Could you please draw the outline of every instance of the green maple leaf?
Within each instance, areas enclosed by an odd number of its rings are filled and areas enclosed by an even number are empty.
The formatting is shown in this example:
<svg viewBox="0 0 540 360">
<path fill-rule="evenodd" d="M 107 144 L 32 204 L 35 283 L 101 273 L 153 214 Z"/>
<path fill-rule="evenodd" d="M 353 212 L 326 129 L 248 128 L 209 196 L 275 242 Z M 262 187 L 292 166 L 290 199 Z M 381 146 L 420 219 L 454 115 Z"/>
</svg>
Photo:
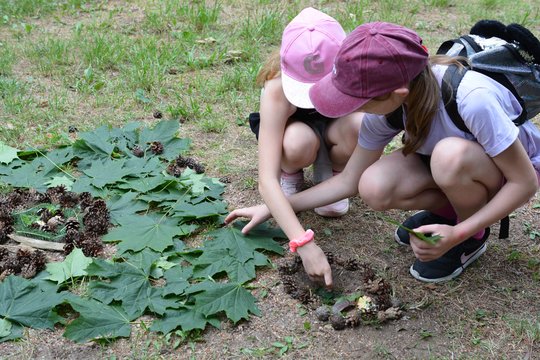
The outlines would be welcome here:
<svg viewBox="0 0 540 360">
<path fill-rule="evenodd" d="M 130 321 L 126 313 L 118 306 L 109 306 L 95 300 L 73 297 L 68 301 L 72 308 L 79 313 L 80 316 L 67 325 L 64 334 L 65 337 L 79 343 L 95 339 L 106 338 L 129 337 L 131 333 L 131 328 Z"/>
<path fill-rule="evenodd" d="M 114 300 L 122 301 L 122 306 L 130 320 L 132 320 L 142 315 L 147 308 L 158 314 L 163 314 L 167 308 L 172 308 L 179 307 L 175 299 L 167 299 L 163 297 L 163 289 L 151 287 L 150 278 L 152 266 L 159 259 L 160 254 L 147 249 L 143 251 L 126 257 L 124 262 L 113 263 L 99 259 L 94 260 L 87 270 L 90 275 L 105 277 L 109 279 L 109 282 L 95 281 L 90 282 L 89 287 L 90 293 L 92 297 L 106 304 L 110 304 Z"/>
<path fill-rule="evenodd" d="M 146 193 L 151 191 L 159 187 L 162 189 L 169 187 L 172 184 L 176 183 L 178 181 L 175 179 L 171 179 L 167 177 L 162 174 L 159 174 L 155 176 L 149 176 L 142 178 L 137 178 L 125 180 L 121 183 L 117 185 L 118 188 L 126 190 L 133 190 L 139 193 Z"/>
<path fill-rule="evenodd" d="M 141 211 L 148 209 L 148 205 L 143 202 L 135 199 L 139 195 L 135 192 L 128 192 L 119 196 L 117 195 L 107 201 L 107 209 L 109 210 L 110 218 L 111 222 L 116 225 L 120 225 L 123 221 L 123 220 L 132 216 Z"/>
<path fill-rule="evenodd" d="M 0 163 L 8 164 L 12 162 L 14 160 L 18 158 L 17 154 L 18 150 L 15 148 L 9 146 L 0 141 Z"/>
<path fill-rule="evenodd" d="M 197 329 L 204 330 L 208 323 L 219 329 L 220 322 L 219 322 L 218 318 L 213 316 L 207 317 L 202 313 L 190 307 L 186 306 L 178 310 L 168 310 L 162 318 L 154 321 L 150 329 L 152 331 L 159 332 L 166 334 L 174 330 L 179 327 L 185 332 Z"/>
<path fill-rule="evenodd" d="M 71 190 L 74 182 L 72 179 L 64 175 L 60 175 L 62 176 L 56 176 L 54 177 L 50 180 L 44 183 L 50 188 L 59 186 L 63 186 L 66 190 Z"/>
<path fill-rule="evenodd" d="M 220 201 L 206 202 L 201 202 L 197 204 L 193 204 L 185 201 L 181 202 L 176 202 L 171 208 L 173 212 L 170 216 L 176 217 L 180 217 L 186 219 L 200 219 L 210 217 L 216 217 L 227 213 L 226 203 Z"/>
<path fill-rule="evenodd" d="M 121 254 L 129 250 L 134 251 L 139 251 L 147 247 L 160 252 L 169 246 L 173 245 L 173 237 L 180 235 L 188 235 L 191 231 L 190 225 L 178 225 L 177 221 L 161 216 L 152 214 L 144 216 L 136 215 L 125 218 L 120 226 L 113 229 L 101 239 L 108 242 L 120 242 L 118 246 L 118 252 Z"/>
<path fill-rule="evenodd" d="M 175 120 L 163 120 L 158 123 L 152 128 L 146 127 L 141 130 L 139 134 L 139 144 L 145 144 L 156 141 L 160 142 L 164 145 L 176 138 L 176 135 L 179 129 L 179 122 Z"/>
<path fill-rule="evenodd" d="M 149 174 L 157 175 L 159 173 L 163 170 L 163 165 L 161 161 L 156 157 L 146 158 L 133 157 L 126 160 L 125 167 L 129 168 L 133 168 L 137 169 L 137 173 L 130 175 L 138 178 L 145 177 Z"/>
<path fill-rule="evenodd" d="M 263 230 L 259 229 L 255 237 L 251 234 L 247 236 L 242 234 L 240 228 L 229 227 L 216 230 L 207 234 L 207 237 L 211 239 L 204 242 L 203 247 L 201 247 L 202 255 L 189 261 L 195 266 L 194 275 L 202 278 L 224 272 L 233 282 L 244 283 L 256 277 L 255 266 L 264 266 L 270 263 L 267 257 L 257 250 L 262 249 L 272 251 L 279 254 L 283 254 L 283 248 L 270 237 L 264 235 L 267 235 Z"/>
<path fill-rule="evenodd" d="M 47 190 L 47 186 L 44 184 L 51 179 L 47 172 L 43 171 L 40 165 L 36 163 L 27 163 L 22 166 L 13 170 L 10 175 L 3 177 L 2 181 L 16 187 L 30 188 L 34 188 L 39 191 L 43 192 Z"/>
<path fill-rule="evenodd" d="M 20 325 L 16 323 L 12 323 L 9 321 L 5 319 L 0 319 L 0 333 L 8 333 L 4 336 L 0 336 L 0 343 L 13 340 L 18 339 L 23 337 L 23 326 Z"/>
<path fill-rule="evenodd" d="M 227 283 L 226 284 L 206 282 L 204 291 L 195 295 L 195 310 L 199 311 L 206 316 L 210 316 L 215 315 L 221 312 L 225 312 L 226 316 L 235 323 L 243 319 L 248 319 L 250 313 L 260 316 L 260 311 L 255 304 L 256 298 L 248 291 L 239 284 Z"/>
<path fill-rule="evenodd" d="M 51 274 L 47 279 L 57 282 L 59 284 L 76 277 L 87 275 L 86 268 L 92 261 L 93 258 L 85 257 L 81 249 L 76 248 L 65 258 L 64 262 L 48 263 L 45 270 Z"/>
<path fill-rule="evenodd" d="M 124 177 L 132 173 L 132 171 L 137 171 L 133 169 L 129 169 L 124 167 L 125 160 L 112 160 L 108 159 L 100 162 L 99 160 L 94 161 L 89 169 L 82 170 L 86 175 L 92 178 L 92 184 L 98 188 L 102 188 L 108 184 L 113 184 L 120 181 Z"/>
<path fill-rule="evenodd" d="M 101 153 L 105 155 L 110 156 L 114 150 L 115 144 L 110 142 L 111 135 L 110 130 L 108 126 L 103 126 L 91 132 L 82 132 L 78 134 L 79 139 L 83 141 L 87 147 L 91 149 L 96 152 Z"/>
<path fill-rule="evenodd" d="M 190 188 L 193 195 L 199 195 L 203 194 L 205 190 L 208 186 L 205 180 L 206 178 L 204 174 L 198 174 L 193 170 L 187 167 L 182 173 L 179 182 L 186 187 Z"/>
<path fill-rule="evenodd" d="M 166 284 L 164 287 L 164 296 L 172 294 L 178 295 L 182 295 L 187 288 L 189 288 L 190 284 L 188 280 L 192 277 L 193 273 L 192 267 L 187 267 L 175 266 L 165 271 L 164 276 L 166 280 Z"/>
<path fill-rule="evenodd" d="M 27 280 L 18 276 L 10 275 L 0 283 L 0 317 L 25 326 L 42 329 L 47 328 L 51 329 L 58 320 L 58 317 L 51 311 L 54 307 L 63 302 L 66 297 L 63 293 L 57 293 L 57 287 L 43 287 L 39 286 L 38 282 Z"/>
</svg>

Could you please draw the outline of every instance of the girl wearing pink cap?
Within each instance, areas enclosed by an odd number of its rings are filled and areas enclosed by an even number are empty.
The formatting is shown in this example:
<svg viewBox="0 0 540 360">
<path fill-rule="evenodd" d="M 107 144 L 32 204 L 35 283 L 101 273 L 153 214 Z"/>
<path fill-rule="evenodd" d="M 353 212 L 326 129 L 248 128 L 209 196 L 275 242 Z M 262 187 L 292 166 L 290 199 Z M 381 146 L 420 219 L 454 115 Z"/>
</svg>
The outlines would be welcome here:
<svg viewBox="0 0 540 360">
<path fill-rule="evenodd" d="M 259 167 L 259 192 L 277 222 L 292 240 L 304 232 L 287 198 L 300 190 L 304 183 L 303 169 L 313 164 L 313 178 L 316 183 L 326 180 L 343 169 L 356 145 L 357 135 L 360 128 L 362 115 L 358 113 L 336 118 L 325 117 L 315 110 L 309 98 L 309 90 L 315 83 L 331 71 L 334 59 L 345 36 L 344 30 L 335 19 L 313 8 L 305 8 L 287 26 L 283 32 L 280 52 L 271 56 L 258 75 L 258 82 L 263 88 L 260 101 L 260 113 L 250 114 L 250 127 L 258 137 Z M 314 210 L 320 215 L 334 217 L 343 215 L 348 212 L 349 204 L 348 198 L 341 198 L 333 201 L 330 205 L 322 204 Z M 311 259 L 328 264 L 325 256 L 319 247 L 315 246 L 298 251 L 302 259 Z M 243 232 L 248 232 L 251 227 L 247 225 Z"/>
<path fill-rule="evenodd" d="M 393 24 L 378 22 L 360 25 L 345 39 L 335 61 L 333 72 L 317 83 L 310 91 L 310 98 L 318 111 L 327 116 L 342 116 L 358 111 L 365 112 L 356 148 L 342 173 L 317 186 L 290 197 L 290 202 L 296 212 L 358 193 L 367 205 L 377 210 L 396 209 L 424 209 L 404 222 L 405 226 L 422 233 L 438 234 L 443 237 L 433 246 L 403 231 L 396 231 L 395 238 L 400 244 L 410 245 L 417 258 L 410 268 L 410 274 L 421 281 L 436 282 L 453 279 L 486 251 L 489 227 L 531 199 L 538 189 L 540 177 L 540 131 L 529 121 L 518 127 L 511 121 L 521 115 L 522 107 L 510 91 L 490 78 L 474 71 L 467 71 L 457 91 L 456 101 L 459 113 L 470 132 L 461 131 L 448 115 L 441 97 L 443 75 L 448 66 L 460 64 L 456 58 L 436 56 L 429 57 L 420 37 L 412 30 Z M 404 147 L 390 155 L 381 157 L 384 148 L 401 130 L 389 122 L 390 114 L 401 108 L 404 133 Z M 267 219 L 270 215 L 264 205 L 243 210 L 236 215 L 250 218 L 250 226 Z M 311 268 L 309 275 L 315 280 L 328 279 L 328 270 L 324 264 Z"/>
</svg>

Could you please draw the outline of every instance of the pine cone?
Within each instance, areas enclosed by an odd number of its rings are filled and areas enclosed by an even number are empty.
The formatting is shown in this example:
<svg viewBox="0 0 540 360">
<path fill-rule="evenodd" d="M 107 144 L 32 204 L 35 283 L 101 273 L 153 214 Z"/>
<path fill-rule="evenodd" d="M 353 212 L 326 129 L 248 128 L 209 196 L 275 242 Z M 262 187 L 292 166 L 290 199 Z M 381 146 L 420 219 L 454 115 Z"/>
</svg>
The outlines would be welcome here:
<svg viewBox="0 0 540 360">
<path fill-rule="evenodd" d="M 346 326 L 346 322 L 343 316 L 339 314 L 334 314 L 330 316 L 330 319 L 329 319 L 332 326 L 335 330 L 343 330 Z"/>
<path fill-rule="evenodd" d="M 66 226 L 65 224 L 66 230 L 66 235 L 71 230 L 77 231 L 78 232 L 80 228 L 80 224 L 78 219 L 74 217 L 71 217 L 66 220 Z"/>
<path fill-rule="evenodd" d="M 362 323 L 362 315 L 360 311 L 355 311 L 345 319 L 346 326 L 351 327 L 357 327 L 361 325 Z"/>
<path fill-rule="evenodd" d="M 79 203 L 81 210 L 85 211 L 84 210 L 93 204 L 93 199 L 92 195 L 88 192 L 84 192 L 79 194 Z"/>
<path fill-rule="evenodd" d="M 88 232 L 84 232 L 81 236 L 76 244 L 76 246 L 82 250 L 85 256 L 91 257 L 95 257 L 102 253 L 103 248 L 103 244 L 99 238 L 99 237 L 94 234 Z"/>
<path fill-rule="evenodd" d="M 83 223 L 87 232 L 91 232 L 100 235 L 106 234 L 108 230 L 110 217 L 109 211 L 107 210 L 105 201 L 100 199 L 95 201 L 91 206 L 86 209 L 86 213 L 83 218 Z"/>
<path fill-rule="evenodd" d="M 66 190 L 65 186 L 62 185 L 47 189 L 47 191 L 46 192 L 50 199 L 52 204 L 59 204 L 61 196 L 65 194 Z"/>
<path fill-rule="evenodd" d="M 168 174 L 172 175 L 170 176 L 178 177 L 180 176 L 182 172 L 182 168 L 177 165 L 176 162 L 171 162 L 168 166 L 166 170 Z"/>
<path fill-rule="evenodd" d="M 133 155 L 140 158 L 144 156 L 144 150 L 138 146 L 135 146 L 131 151 Z"/>
<path fill-rule="evenodd" d="M 78 204 L 79 200 L 78 196 L 76 193 L 69 191 L 66 192 L 60 195 L 59 202 L 62 207 L 71 208 L 75 207 Z"/>
<path fill-rule="evenodd" d="M 185 158 L 181 156 L 176 159 L 177 165 L 183 168 L 184 168 L 188 167 L 193 170 L 198 174 L 204 173 L 205 170 L 203 166 L 193 158 L 189 157 Z"/>
<path fill-rule="evenodd" d="M 153 154 L 158 155 L 163 153 L 164 149 L 164 147 L 162 143 L 158 141 L 155 141 L 150 143 L 150 150 Z"/>
<path fill-rule="evenodd" d="M 354 258 L 350 258 L 345 261 L 343 265 L 344 269 L 350 271 L 356 271 L 362 268 L 362 265 L 359 260 Z"/>
<path fill-rule="evenodd" d="M 36 275 L 37 271 L 37 270 L 34 264 L 26 264 L 22 266 L 20 276 L 27 279 L 32 278 Z"/>
</svg>

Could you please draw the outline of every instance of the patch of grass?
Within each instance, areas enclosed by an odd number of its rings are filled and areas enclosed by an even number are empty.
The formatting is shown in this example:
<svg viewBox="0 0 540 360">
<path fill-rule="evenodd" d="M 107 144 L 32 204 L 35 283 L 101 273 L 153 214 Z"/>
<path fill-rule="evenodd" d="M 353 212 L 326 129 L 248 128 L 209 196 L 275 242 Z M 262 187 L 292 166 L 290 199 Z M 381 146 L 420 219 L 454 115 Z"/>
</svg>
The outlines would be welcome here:
<svg viewBox="0 0 540 360">
<path fill-rule="evenodd" d="M 540 318 L 529 318 L 511 317 L 506 319 L 508 327 L 512 332 L 518 339 L 518 341 L 524 341 L 531 345 L 535 345 L 540 343 Z"/>
<path fill-rule="evenodd" d="M 47 37 L 38 40 L 25 52 L 28 58 L 35 66 L 38 73 L 45 76 L 58 75 L 60 76 L 65 74 L 67 70 L 66 68 L 74 63 L 74 57 L 73 46 L 70 41 L 52 37 Z"/>
</svg>

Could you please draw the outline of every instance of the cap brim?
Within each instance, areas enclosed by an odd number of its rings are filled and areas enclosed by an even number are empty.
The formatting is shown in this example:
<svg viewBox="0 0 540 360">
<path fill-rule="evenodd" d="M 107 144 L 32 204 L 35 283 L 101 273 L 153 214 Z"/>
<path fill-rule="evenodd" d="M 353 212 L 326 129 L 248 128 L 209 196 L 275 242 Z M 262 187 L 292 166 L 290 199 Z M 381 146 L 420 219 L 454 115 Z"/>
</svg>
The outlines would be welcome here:
<svg viewBox="0 0 540 360">
<path fill-rule="evenodd" d="M 295 106 L 299 108 L 310 109 L 314 108 L 309 96 L 309 92 L 314 83 L 306 83 L 298 81 L 288 76 L 282 72 L 281 78 L 283 91 L 288 101 Z"/>
<path fill-rule="evenodd" d="M 336 118 L 344 116 L 354 112 L 370 100 L 368 99 L 350 96 L 340 91 L 333 85 L 332 78 L 332 72 L 319 81 L 310 89 L 309 93 L 310 99 L 315 109 L 321 114 L 327 117 Z"/>
</svg>

